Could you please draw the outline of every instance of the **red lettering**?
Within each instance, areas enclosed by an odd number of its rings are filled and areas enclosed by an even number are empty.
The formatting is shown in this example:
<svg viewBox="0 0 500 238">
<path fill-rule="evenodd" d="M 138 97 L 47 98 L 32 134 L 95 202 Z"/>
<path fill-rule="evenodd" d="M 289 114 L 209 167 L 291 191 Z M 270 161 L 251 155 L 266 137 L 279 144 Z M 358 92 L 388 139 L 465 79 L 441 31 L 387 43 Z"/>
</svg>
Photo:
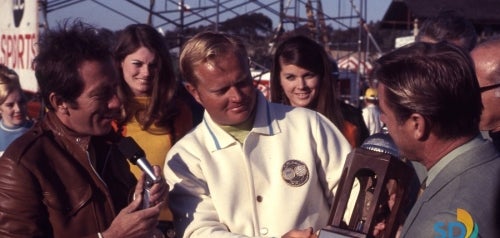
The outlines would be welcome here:
<svg viewBox="0 0 500 238">
<path fill-rule="evenodd" d="M 17 45 L 16 50 L 17 48 L 16 57 L 17 55 L 16 61 L 19 65 L 18 69 L 19 68 L 23 68 L 24 70 L 24 65 L 23 58 L 25 43 L 23 35 L 19 35 L 18 38 Z"/>
<path fill-rule="evenodd" d="M 32 62 L 36 54 L 36 34 L 20 34 L 16 35 L 2 34 L 0 38 L 0 63 L 4 64 L 9 67 L 15 69 L 33 69 Z"/>
</svg>

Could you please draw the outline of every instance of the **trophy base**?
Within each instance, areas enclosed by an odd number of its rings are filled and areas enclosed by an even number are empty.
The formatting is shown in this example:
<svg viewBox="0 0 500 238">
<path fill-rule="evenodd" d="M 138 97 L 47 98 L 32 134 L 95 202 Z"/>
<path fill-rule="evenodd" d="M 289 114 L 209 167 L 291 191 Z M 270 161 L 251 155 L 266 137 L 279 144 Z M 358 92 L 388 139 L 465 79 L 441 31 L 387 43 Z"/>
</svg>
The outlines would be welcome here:
<svg viewBox="0 0 500 238">
<path fill-rule="evenodd" d="M 318 238 L 366 238 L 369 237 L 365 234 L 353 231 L 343 229 L 335 227 L 329 226 L 326 227 L 320 230 L 320 232 L 318 236 Z"/>
</svg>

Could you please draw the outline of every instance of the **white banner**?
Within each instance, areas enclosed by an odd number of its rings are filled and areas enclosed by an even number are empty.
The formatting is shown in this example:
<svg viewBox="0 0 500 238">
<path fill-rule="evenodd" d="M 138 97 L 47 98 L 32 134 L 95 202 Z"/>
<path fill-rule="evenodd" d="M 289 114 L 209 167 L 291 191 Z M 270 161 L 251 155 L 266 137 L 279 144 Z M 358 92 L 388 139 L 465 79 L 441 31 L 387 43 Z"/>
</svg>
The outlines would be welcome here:
<svg viewBox="0 0 500 238">
<path fill-rule="evenodd" d="M 36 44 L 38 37 L 38 9 L 37 5 L 38 1 L 34 0 L 0 0 L 0 60 L 0 64 L 3 64 L 15 70 L 19 74 L 21 85 L 25 91 L 38 92 L 38 88 L 32 65 L 32 62 L 37 53 Z"/>
</svg>

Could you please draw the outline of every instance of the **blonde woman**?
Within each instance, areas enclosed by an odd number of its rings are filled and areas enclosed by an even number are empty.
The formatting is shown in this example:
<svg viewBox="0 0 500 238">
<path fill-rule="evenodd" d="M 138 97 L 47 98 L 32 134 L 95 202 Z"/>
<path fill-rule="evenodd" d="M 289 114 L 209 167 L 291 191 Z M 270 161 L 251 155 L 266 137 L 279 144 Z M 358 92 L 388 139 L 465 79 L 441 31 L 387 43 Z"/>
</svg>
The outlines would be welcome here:
<svg viewBox="0 0 500 238">
<path fill-rule="evenodd" d="M 0 156 L 11 142 L 21 135 L 31 127 L 33 123 L 27 116 L 27 100 L 22 90 L 19 82 L 19 78 L 16 72 L 4 65 L 0 64 L 0 139 Z"/>
</svg>

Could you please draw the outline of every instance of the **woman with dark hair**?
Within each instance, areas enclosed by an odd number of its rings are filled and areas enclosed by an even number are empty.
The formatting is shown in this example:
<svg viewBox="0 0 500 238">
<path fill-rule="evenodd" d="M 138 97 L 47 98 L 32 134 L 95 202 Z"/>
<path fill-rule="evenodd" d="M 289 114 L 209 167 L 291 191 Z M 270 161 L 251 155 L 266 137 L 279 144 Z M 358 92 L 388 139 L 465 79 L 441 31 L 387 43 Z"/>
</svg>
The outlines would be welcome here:
<svg viewBox="0 0 500 238">
<path fill-rule="evenodd" d="M 115 62 L 121 79 L 118 90 L 118 94 L 123 104 L 122 117 L 116 124 L 118 131 L 125 136 L 131 136 L 145 152 L 149 161 L 153 164 L 164 165 L 166 154 L 175 142 L 187 133 L 192 127 L 192 115 L 187 105 L 177 97 L 176 90 L 178 85 L 168 47 L 163 36 L 151 26 L 144 24 L 133 24 L 118 32 L 116 46 L 114 53 Z M 172 221 L 172 214 L 167 210 L 160 215 L 160 226 L 163 221 Z M 137 176 L 143 174 L 137 166 L 131 166 L 131 170 Z"/>
<path fill-rule="evenodd" d="M 352 146 L 355 147 L 359 146 L 368 135 L 368 131 L 364 123 L 361 115 L 361 111 L 340 101 L 337 95 L 337 90 L 335 86 L 336 78 L 332 75 L 333 71 L 332 61 L 328 56 L 323 47 L 308 37 L 298 35 L 287 38 L 279 44 L 273 58 L 273 64 L 271 74 L 271 101 L 288 105 L 305 107 L 319 112 L 331 120 L 342 132 Z"/>
</svg>

